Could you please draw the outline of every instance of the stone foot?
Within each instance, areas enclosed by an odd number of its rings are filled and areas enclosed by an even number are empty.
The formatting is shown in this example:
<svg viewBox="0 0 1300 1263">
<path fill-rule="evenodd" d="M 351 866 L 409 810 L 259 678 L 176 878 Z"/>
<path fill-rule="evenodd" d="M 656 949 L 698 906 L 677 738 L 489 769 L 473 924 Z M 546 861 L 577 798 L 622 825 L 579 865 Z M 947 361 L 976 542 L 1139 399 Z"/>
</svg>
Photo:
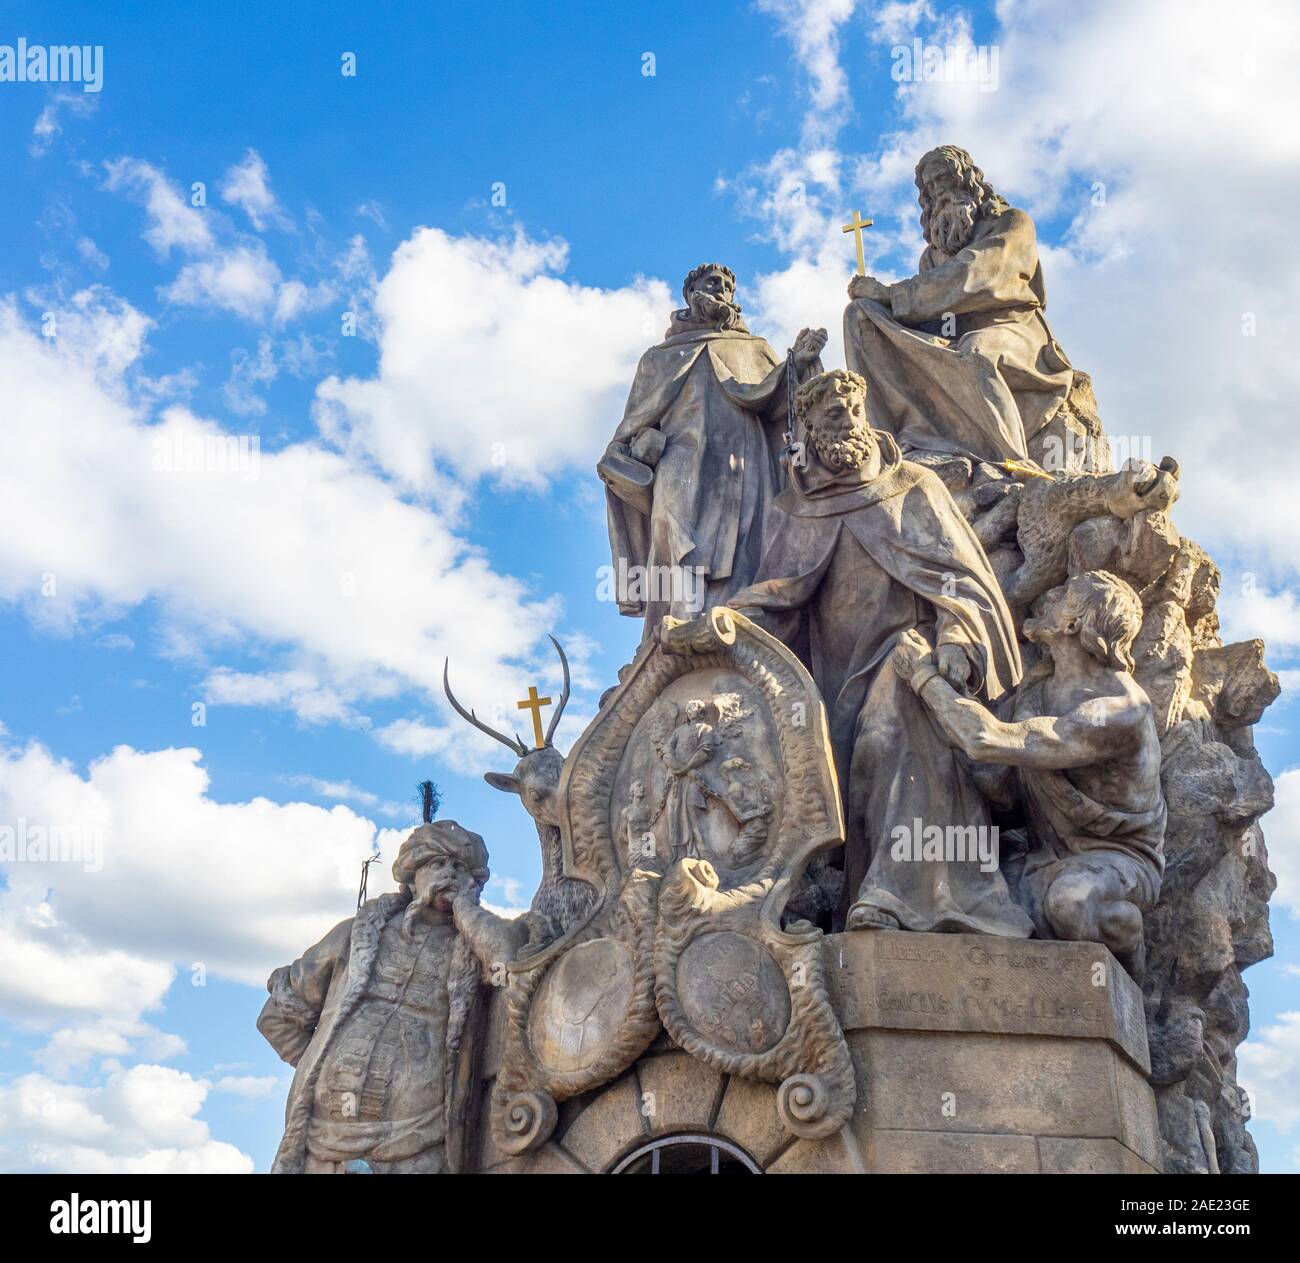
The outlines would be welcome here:
<svg viewBox="0 0 1300 1263">
<path fill-rule="evenodd" d="M 901 929 L 900 921 L 891 914 L 871 905 L 859 902 L 850 906 L 845 927 L 849 930 L 872 929 Z"/>
</svg>

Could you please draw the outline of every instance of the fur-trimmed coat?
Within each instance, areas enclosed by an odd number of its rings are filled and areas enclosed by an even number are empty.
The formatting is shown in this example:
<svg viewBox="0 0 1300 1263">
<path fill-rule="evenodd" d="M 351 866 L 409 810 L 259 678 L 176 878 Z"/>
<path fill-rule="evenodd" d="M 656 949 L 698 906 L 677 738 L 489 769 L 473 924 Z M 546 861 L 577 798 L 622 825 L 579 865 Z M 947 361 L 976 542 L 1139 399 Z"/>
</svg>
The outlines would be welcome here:
<svg viewBox="0 0 1300 1263">
<path fill-rule="evenodd" d="M 276 968 L 268 981 L 269 997 L 257 1021 L 258 1028 L 284 1060 L 297 1068 L 286 1104 L 286 1128 L 272 1167 L 273 1173 L 303 1173 L 306 1160 L 306 1144 L 318 1079 L 335 1041 L 365 995 L 378 956 L 383 928 L 394 918 L 402 916 L 410 897 L 402 894 L 386 894 L 366 903 L 354 917 L 341 922 L 291 966 Z M 446 1076 L 446 1117 L 448 1170 L 463 1170 L 468 1085 L 472 1082 L 473 1039 L 462 1040 L 474 1027 L 473 1003 L 467 1011 L 453 993 L 443 1065 Z M 458 937 L 453 954 L 449 981 L 468 966 L 468 946 Z"/>
</svg>

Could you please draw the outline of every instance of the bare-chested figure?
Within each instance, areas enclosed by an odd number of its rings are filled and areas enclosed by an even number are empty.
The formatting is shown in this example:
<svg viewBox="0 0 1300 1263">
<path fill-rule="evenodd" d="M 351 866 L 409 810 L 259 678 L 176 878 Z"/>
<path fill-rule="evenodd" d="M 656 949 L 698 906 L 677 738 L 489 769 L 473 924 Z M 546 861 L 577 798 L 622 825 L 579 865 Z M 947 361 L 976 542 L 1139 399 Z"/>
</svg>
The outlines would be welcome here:
<svg viewBox="0 0 1300 1263">
<path fill-rule="evenodd" d="M 924 637 L 909 631 L 895 651 L 894 666 L 928 707 L 952 743 L 977 763 L 1000 765 L 1017 781 L 1033 844 L 1020 887 L 1040 933 L 1063 939 L 1104 942 L 1135 975 L 1142 971 L 1143 915 L 1160 895 L 1166 810 L 1160 782 L 1161 749 L 1150 701 L 1132 674 L 1131 646 L 1141 624 L 1141 604 L 1130 586 L 1103 570 L 1076 575 L 1041 598 L 1036 615 L 1024 622 L 1025 637 L 1046 647 L 1051 657 L 1030 672 L 1009 701 L 1010 722 L 1003 722 L 978 702 L 959 694 L 940 676 Z"/>
</svg>

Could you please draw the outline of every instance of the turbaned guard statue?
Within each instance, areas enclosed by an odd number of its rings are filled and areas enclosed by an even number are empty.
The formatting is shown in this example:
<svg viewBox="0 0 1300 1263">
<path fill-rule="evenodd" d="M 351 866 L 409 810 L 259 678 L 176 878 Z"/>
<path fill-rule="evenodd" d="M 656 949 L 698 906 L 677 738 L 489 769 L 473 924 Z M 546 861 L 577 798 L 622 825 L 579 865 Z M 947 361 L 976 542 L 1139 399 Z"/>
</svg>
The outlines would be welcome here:
<svg viewBox="0 0 1300 1263">
<path fill-rule="evenodd" d="M 401 890 L 371 900 L 291 964 L 274 970 L 257 1027 L 284 1060 L 297 1068 L 287 1101 L 285 1131 L 272 1168 L 274 1173 L 441 1173 L 457 1169 L 463 1142 L 463 1084 L 457 1080 L 458 1057 L 484 969 L 454 925 L 452 907 L 458 894 L 481 891 L 489 875 L 484 839 L 449 820 L 421 825 L 403 842 L 392 870 Z"/>
</svg>

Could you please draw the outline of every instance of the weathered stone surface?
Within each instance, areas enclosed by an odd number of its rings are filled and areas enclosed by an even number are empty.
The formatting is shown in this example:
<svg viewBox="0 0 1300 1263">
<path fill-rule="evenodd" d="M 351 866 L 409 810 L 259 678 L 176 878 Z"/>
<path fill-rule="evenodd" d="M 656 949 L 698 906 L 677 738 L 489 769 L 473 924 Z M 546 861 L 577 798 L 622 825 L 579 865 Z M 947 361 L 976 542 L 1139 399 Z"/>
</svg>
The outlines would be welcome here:
<svg viewBox="0 0 1300 1263">
<path fill-rule="evenodd" d="M 1177 464 L 1167 458 L 1158 470 L 1151 465 L 1106 475 L 1076 475 L 1047 480 L 1032 478 L 1025 482 L 1019 501 L 1017 542 L 1024 558 L 1021 568 L 1002 584 L 1010 604 L 1023 607 L 1072 573 L 1106 567 L 1104 563 L 1123 557 L 1147 557 L 1148 551 L 1132 547 L 1130 521 L 1147 522 L 1175 502 L 1179 489 Z M 1075 529 L 1090 524 L 1081 534 Z M 1167 551 L 1171 558 L 1176 544 Z"/>
<path fill-rule="evenodd" d="M 790 1020 L 790 993 L 778 961 L 750 938 L 730 932 L 714 932 L 695 937 L 680 958 L 677 975 L 683 1013 L 696 1029 L 717 1044 L 745 1053 L 762 1053 L 773 1047 L 785 1032 Z"/>
<path fill-rule="evenodd" d="M 537 1150 L 517 1156 L 492 1169 L 492 1174 L 531 1175 L 557 1175 L 592 1174 L 591 1170 L 554 1143 L 547 1143 Z"/>
<path fill-rule="evenodd" d="M 1135 662 L 1134 676 L 1150 698 L 1159 733 L 1162 737 L 1181 720 L 1192 690 L 1193 660 L 1192 640 L 1182 608 L 1172 601 L 1164 601 L 1148 607 L 1132 651 Z"/>
<path fill-rule="evenodd" d="M 723 1075 L 684 1053 L 673 1053 L 641 1060 L 637 1066 L 641 1105 L 650 1134 L 660 1135 L 677 1131 L 709 1132 L 712 1127 L 723 1082 Z"/>
<path fill-rule="evenodd" d="M 861 1128 L 1027 1135 L 1121 1136 L 1121 1120 L 1111 1069 L 1117 1055 L 1100 1040 L 1064 1040 L 1033 1036 L 973 1035 L 939 1036 L 914 1032 L 870 1031 L 851 1034 L 851 1044 L 862 1060 L 869 1087 L 864 1112 L 855 1117 L 855 1128 Z"/>
<path fill-rule="evenodd" d="M 866 935 L 846 934 L 829 936 L 824 947 L 833 999 L 846 1031 L 874 1028 L 925 1031 L 992 1032 L 1108 1040 L 1145 1071 L 1149 1064 L 1140 990 L 1103 946 L 1079 943 L 999 940 L 976 935 L 946 935 L 877 931 Z"/>
<path fill-rule="evenodd" d="M 1090 376 L 1076 367 L 1065 404 L 1045 427 L 1027 438 L 1027 454 L 1045 470 L 1067 474 L 1112 472 L 1113 464 L 1109 441 L 1101 424 Z"/>
<path fill-rule="evenodd" d="M 977 1135 L 958 1132 L 891 1130 L 873 1130 L 864 1144 L 865 1167 L 870 1174 L 934 1174 L 1037 1173 L 1039 1168 L 1038 1142 L 1031 1136 L 1003 1135 Z"/>
<path fill-rule="evenodd" d="M 852 277 L 843 324 L 847 366 L 868 379 L 873 395 L 873 423 L 909 448 L 973 455 L 982 461 L 1025 460 L 1027 435 L 1035 435 L 1066 406 L 1074 373 L 1048 327 L 1036 235 L 1031 217 L 998 196 L 966 150 L 946 144 L 924 154 L 915 167 L 925 248 L 916 275 L 888 284 L 868 274 Z"/>
<path fill-rule="evenodd" d="M 771 1174 L 863 1174 L 866 1169 L 858 1146 L 847 1126 L 835 1135 L 823 1140 L 799 1140 L 777 1159 L 766 1171 Z"/>
<path fill-rule="evenodd" d="M 751 1155 L 760 1166 L 766 1167 L 778 1153 L 790 1145 L 791 1137 L 779 1120 L 776 1105 L 776 1090 L 774 1085 L 732 1076 L 727 1083 L 715 1123 L 715 1132 L 732 1140 Z"/>
<path fill-rule="evenodd" d="M 779 489 L 774 472 L 789 390 L 821 367 L 819 355 L 827 340 L 826 330 L 803 329 L 796 338 L 790 363 L 780 358 L 763 338 L 750 334 L 735 303 L 736 275 L 720 263 L 704 263 L 692 270 L 682 284 L 685 307 L 672 312 L 664 343 L 651 347 L 640 359 L 624 415 L 596 469 L 606 488 L 612 568 L 621 577 L 617 599 L 621 614 L 644 617 L 647 637 L 665 615 L 686 620 L 720 603 L 753 580 L 767 508 Z M 693 374 L 691 390 L 680 387 L 687 373 Z"/>
<path fill-rule="evenodd" d="M 1164 1169 L 1173 1172 L 1248 1172 L 1257 1169 L 1256 1151 L 1245 1127 L 1248 1115 L 1236 1078 L 1235 1050 L 1248 1031 L 1248 1009 L 1240 970 L 1272 953 L 1266 903 L 1275 885 L 1257 818 L 1272 805 L 1272 783 L 1252 748 L 1238 753 L 1225 743 L 1232 731 L 1223 732 L 1210 720 L 1181 723 L 1165 741 L 1164 783 L 1170 810 L 1166 890 L 1147 927 L 1146 1003 L 1153 1017 L 1150 1035 L 1159 1120 L 1164 1143 Z"/>
<path fill-rule="evenodd" d="M 641 1111 L 641 1093 L 635 1075 L 629 1074 L 599 1093 L 575 1115 L 560 1137 L 563 1148 L 592 1170 L 598 1172 L 608 1170 L 620 1155 L 651 1134 L 648 1124 Z"/>
<path fill-rule="evenodd" d="M 1138 1156 L 1114 1139 L 1104 1138 L 1080 1138 L 1040 1137 L 1037 1141 L 1040 1171 L 1045 1174 L 1157 1174 L 1157 1170 L 1141 1160 Z"/>
<path fill-rule="evenodd" d="M 1158 1120 L 1154 1096 L 1147 1079 L 1122 1060 L 1112 1062 L 1120 1127 L 1119 1138 L 1125 1146 L 1153 1168 L 1159 1168 L 1163 1162 Z"/>
<path fill-rule="evenodd" d="M 578 945 L 558 960 L 544 978 L 534 999 L 530 1033 L 533 1049 L 541 1065 L 555 1073 L 572 1073 L 585 1069 L 613 1042 L 632 998 L 635 968 L 632 953 L 625 944 L 605 936 Z"/>
<path fill-rule="evenodd" d="M 1203 703 L 1221 729 L 1237 728 L 1257 723 L 1266 708 L 1276 700 L 1281 690 L 1277 676 L 1266 668 L 1264 661 L 1264 643 L 1258 639 L 1229 645 L 1204 649 L 1196 654 L 1193 681 L 1194 696 Z"/>
<path fill-rule="evenodd" d="M 564 759 L 552 742 L 570 694 L 570 675 L 567 659 L 558 641 L 552 637 L 563 672 L 563 687 L 544 734 L 537 717 L 537 746 L 529 747 L 516 736 L 503 734 L 486 724 L 458 703 L 449 683 L 449 664 L 444 665 L 444 691 L 452 707 L 470 724 L 502 744 L 519 757 L 512 774 L 488 772 L 483 779 L 498 790 L 516 795 L 535 824 L 541 851 L 542 877 L 527 914 L 511 920 L 476 905 L 463 904 L 457 911 L 458 926 L 473 939 L 479 958 L 491 962 L 493 974 L 499 976 L 504 964 L 526 951 L 537 951 L 585 918 L 592 907 L 595 892 L 588 882 L 568 876 L 564 870 L 556 793 Z"/>
</svg>

